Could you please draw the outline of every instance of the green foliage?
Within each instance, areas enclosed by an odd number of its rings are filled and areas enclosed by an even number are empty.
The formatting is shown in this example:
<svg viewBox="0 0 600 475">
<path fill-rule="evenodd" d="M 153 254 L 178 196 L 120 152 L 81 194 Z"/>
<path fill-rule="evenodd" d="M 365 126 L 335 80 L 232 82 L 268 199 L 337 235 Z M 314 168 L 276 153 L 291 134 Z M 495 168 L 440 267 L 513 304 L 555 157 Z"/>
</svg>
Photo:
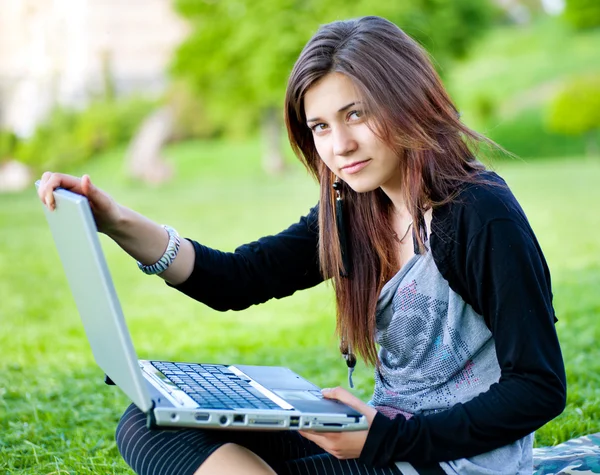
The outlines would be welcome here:
<svg viewBox="0 0 600 475">
<path fill-rule="evenodd" d="M 433 57 L 444 73 L 443 68 L 448 65 L 451 59 L 464 57 L 473 43 L 480 39 L 483 32 L 500 16 L 500 12 L 492 3 L 485 0 L 461 0 L 457 1 L 447 0 L 419 0 L 410 3 L 411 7 L 404 15 L 400 12 L 397 16 L 396 23 L 410 35 L 422 44 Z"/>
<path fill-rule="evenodd" d="M 383 16 L 396 23 L 428 48 L 438 62 L 444 64 L 448 58 L 463 55 L 469 45 L 490 22 L 494 11 L 487 0 L 420 0 L 412 2 L 386 2 L 333 0 L 326 2 L 311 0 L 230 0 L 212 1 L 176 0 L 176 9 L 191 22 L 192 32 L 176 53 L 173 65 L 174 74 L 187 80 L 201 98 L 211 119 L 220 127 L 236 132 L 252 130 L 257 124 L 263 110 L 274 107 L 280 110 L 289 72 L 304 45 L 321 24 L 337 20 L 369 15 Z"/>
<path fill-rule="evenodd" d="M 9 158 L 13 158 L 13 155 L 18 143 L 18 139 L 15 134 L 7 130 L 0 130 L 0 164 L 3 159 Z"/>
<path fill-rule="evenodd" d="M 600 2 L 597 0 L 566 0 L 566 7 L 564 13 L 565 19 L 575 27 L 579 29 L 584 29 L 598 27 L 600 26 Z"/>
<path fill-rule="evenodd" d="M 84 162 L 97 153 L 123 143 L 130 139 L 143 119 L 152 110 L 153 102 L 145 99 L 133 98 L 119 101 L 95 101 L 82 111 L 57 107 L 50 115 L 48 119 L 37 128 L 33 136 L 19 145 L 16 150 L 16 158 L 38 170 L 45 169 L 64 169 Z"/>
<path fill-rule="evenodd" d="M 565 79 L 572 76 L 600 76 L 600 64 L 597 60 L 600 47 L 600 29 L 581 33 L 568 27 L 561 19 L 546 16 L 525 27 L 507 26 L 495 29 L 474 46 L 467 61 L 456 63 L 446 78 L 448 87 L 466 123 L 485 134 L 516 155 L 528 159 L 538 157 L 570 157 L 585 154 L 586 142 L 584 137 L 562 135 L 549 129 L 545 118 L 548 105 Z"/>
<path fill-rule="evenodd" d="M 570 157 L 584 155 L 586 147 L 585 142 L 582 137 L 568 137 L 550 132 L 544 122 L 544 109 L 540 107 L 531 107 L 523 110 L 506 120 L 491 121 L 491 126 L 481 129 L 484 133 L 507 150 L 523 159 L 533 159 L 547 157 Z"/>
<path fill-rule="evenodd" d="M 497 105 L 493 98 L 489 95 L 481 93 L 474 97 L 473 103 L 475 112 L 480 121 L 484 124 L 489 124 L 491 120 L 493 120 L 497 113 Z"/>
<path fill-rule="evenodd" d="M 550 104 L 547 120 L 549 129 L 554 132 L 571 135 L 582 135 L 600 128 L 600 74 L 577 77 L 568 81 Z"/>
</svg>

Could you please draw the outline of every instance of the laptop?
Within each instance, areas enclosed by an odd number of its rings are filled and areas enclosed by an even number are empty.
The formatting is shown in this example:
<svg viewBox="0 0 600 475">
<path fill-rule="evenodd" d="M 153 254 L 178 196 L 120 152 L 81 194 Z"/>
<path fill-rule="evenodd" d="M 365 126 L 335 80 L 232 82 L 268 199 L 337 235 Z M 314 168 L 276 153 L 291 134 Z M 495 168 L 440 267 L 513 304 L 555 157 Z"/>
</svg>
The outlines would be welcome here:
<svg viewBox="0 0 600 475">
<path fill-rule="evenodd" d="M 57 189 L 54 193 L 56 208 L 52 212 L 43 207 L 80 316 L 96 362 L 104 372 L 108 383 L 117 385 L 146 416 L 148 428 L 193 427 L 222 429 L 344 431 L 368 429 L 366 418 L 355 410 L 340 402 L 323 398 L 318 387 L 285 367 L 169 362 L 171 361 L 138 360 L 98 237 L 95 223 L 88 201 L 85 197 L 63 189 Z"/>
</svg>

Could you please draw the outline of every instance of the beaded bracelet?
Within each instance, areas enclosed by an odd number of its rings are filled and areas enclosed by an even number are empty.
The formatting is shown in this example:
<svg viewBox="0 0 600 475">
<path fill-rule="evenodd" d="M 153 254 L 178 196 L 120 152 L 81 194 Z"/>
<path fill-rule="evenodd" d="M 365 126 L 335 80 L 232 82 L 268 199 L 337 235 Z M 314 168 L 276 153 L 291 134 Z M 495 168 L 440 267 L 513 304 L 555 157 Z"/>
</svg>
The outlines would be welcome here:
<svg viewBox="0 0 600 475">
<path fill-rule="evenodd" d="M 137 263 L 140 270 L 148 275 L 155 275 L 164 272 L 172 263 L 175 259 L 178 253 L 180 245 L 180 238 L 177 232 L 172 228 L 166 225 L 161 225 L 167 232 L 169 236 L 169 241 L 166 249 L 163 255 L 155 264 L 149 265 L 144 265 L 138 261 Z"/>
</svg>

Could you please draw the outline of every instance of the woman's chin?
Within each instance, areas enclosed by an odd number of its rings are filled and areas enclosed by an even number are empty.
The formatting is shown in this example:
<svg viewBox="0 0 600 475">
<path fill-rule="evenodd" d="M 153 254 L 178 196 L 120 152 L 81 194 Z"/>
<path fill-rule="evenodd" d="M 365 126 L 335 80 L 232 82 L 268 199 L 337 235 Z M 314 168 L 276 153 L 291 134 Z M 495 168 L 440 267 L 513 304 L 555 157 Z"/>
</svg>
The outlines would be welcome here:
<svg viewBox="0 0 600 475">
<path fill-rule="evenodd" d="M 351 189 L 357 193 L 364 193 L 376 190 L 380 187 L 379 185 L 371 182 L 355 181 L 357 182 L 351 181 L 347 181 L 346 183 Z"/>
</svg>

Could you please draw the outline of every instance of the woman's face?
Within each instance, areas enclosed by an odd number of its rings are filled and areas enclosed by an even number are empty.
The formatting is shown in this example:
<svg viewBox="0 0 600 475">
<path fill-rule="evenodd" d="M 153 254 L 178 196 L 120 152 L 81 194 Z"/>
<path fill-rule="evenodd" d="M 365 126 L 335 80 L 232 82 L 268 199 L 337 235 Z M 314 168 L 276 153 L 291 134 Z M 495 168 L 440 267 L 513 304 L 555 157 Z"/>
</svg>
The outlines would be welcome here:
<svg viewBox="0 0 600 475">
<path fill-rule="evenodd" d="M 374 190 L 380 187 L 387 188 L 400 186 L 400 174 L 397 156 L 391 148 L 378 138 L 368 126 L 369 114 L 361 104 L 358 92 L 349 78 L 341 73 L 330 73 L 312 86 L 305 95 L 304 102 L 307 125 L 312 131 L 315 147 L 320 157 L 331 171 L 350 186 L 355 192 L 365 192 Z"/>
</svg>

